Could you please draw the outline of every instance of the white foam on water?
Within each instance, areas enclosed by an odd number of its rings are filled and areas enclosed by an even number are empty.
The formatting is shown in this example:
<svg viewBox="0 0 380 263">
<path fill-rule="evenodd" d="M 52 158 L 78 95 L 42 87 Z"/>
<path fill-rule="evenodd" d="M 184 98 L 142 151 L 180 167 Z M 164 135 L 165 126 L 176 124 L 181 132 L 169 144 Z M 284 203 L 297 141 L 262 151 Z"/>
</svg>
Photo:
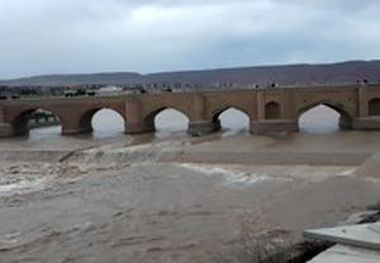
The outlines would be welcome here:
<svg viewBox="0 0 380 263">
<path fill-rule="evenodd" d="M 21 235 L 21 233 L 17 232 L 13 233 L 11 233 L 6 235 L 0 236 L 0 249 L 6 249 L 13 246 L 19 242 L 19 238 Z"/>
<path fill-rule="evenodd" d="M 380 178 L 370 177 L 363 177 L 363 180 L 373 183 L 380 183 Z"/>
<path fill-rule="evenodd" d="M 100 147 L 93 148 L 83 151 L 84 153 L 95 154 L 104 154 L 111 153 L 109 154 L 116 153 L 125 153 L 138 152 L 146 150 L 152 147 L 151 144 L 147 143 L 147 144 L 136 145 L 130 146 L 125 146 L 118 144 L 117 146 L 116 144 L 108 145 Z"/>
<path fill-rule="evenodd" d="M 258 183 L 267 180 L 276 179 L 271 177 L 263 175 L 258 175 L 254 173 L 244 172 L 231 169 L 221 168 L 223 167 L 217 167 L 209 165 L 201 165 L 190 163 L 184 163 L 179 165 L 180 167 L 195 171 L 204 174 L 211 176 L 218 175 L 223 177 L 227 184 L 239 184 L 250 185 Z"/>
<path fill-rule="evenodd" d="M 354 172 L 356 169 L 356 167 L 336 166 L 323 166 L 301 165 L 295 165 L 291 166 L 290 165 L 286 166 L 273 166 L 264 168 L 270 176 L 282 177 L 287 178 L 291 180 L 295 180 L 308 181 L 313 183 L 317 183 L 332 177 L 349 177 L 354 176 Z"/>
<path fill-rule="evenodd" d="M 357 168 L 351 168 L 353 169 L 348 169 L 337 174 L 337 176 L 354 176 L 354 172 L 355 172 Z"/>
<path fill-rule="evenodd" d="M 11 195 L 19 194 L 23 194 L 32 192 L 44 189 L 47 183 L 48 179 L 46 178 L 40 178 L 42 179 L 28 180 L 24 180 L 14 183 L 0 185 L 0 197 L 13 196 Z"/>
<path fill-rule="evenodd" d="M 353 176 L 356 169 L 351 167 L 347 168 L 341 167 L 317 167 L 305 165 L 289 166 L 264 166 L 256 167 L 254 171 L 245 171 L 245 169 L 234 168 L 204 164 L 185 163 L 179 166 L 208 175 L 220 175 L 224 177 L 226 181 L 230 183 L 251 184 L 257 183 L 266 180 L 287 181 L 287 182 L 296 180 L 307 181 L 314 183 L 318 183 L 331 177 L 348 177 Z"/>
</svg>

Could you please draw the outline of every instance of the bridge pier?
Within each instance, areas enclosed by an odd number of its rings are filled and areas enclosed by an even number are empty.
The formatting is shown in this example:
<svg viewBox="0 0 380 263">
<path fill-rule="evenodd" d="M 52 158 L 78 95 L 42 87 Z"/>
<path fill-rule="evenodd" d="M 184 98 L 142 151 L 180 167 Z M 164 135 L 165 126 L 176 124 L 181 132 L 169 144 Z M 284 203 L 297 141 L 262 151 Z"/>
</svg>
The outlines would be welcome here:
<svg viewBox="0 0 380 263">
<path fill-rule="evenodd" d="M 65 119 L 61 119 L 62 131 L 62 135 L 74 135 L 86 133 L 91 133 L 93 130 L 92 126 L 90 121 L 79 123 L 76 121 L 66 121 Z"/>
<path fill-rule="evenodd" d="M 356 130 L 380 130 L 380 116 L 371 116 L 367 117 L 362 117 L 354 118 L 352 124 L 352 128 Z"/>
<path fill-rule="evenodd" d="M 257 120 L 251 121 L 250 126 L 250 132 L 253 134 L 257 135 L 261 135 L 276 132 L 298 132 L 299 130 L 298 124 L 297 120 L 289 120 L 275 119 L 277 120 L 272 119 L 268 119 L 266 120 Z"/>
<path fill-rule="evenodd" d="M 62 135 L 74 135 L 87 133 L 91 133 L 93 131 L 92 127 L 88 127 L 82 128 L 84 127 L 76 128 L 69 128 L 71 127 L 65 128 L 67 127 L 62 126 Z"/>
<path fill-rule="evenodd" d="M 339 125 L 340 129 L 344 130 L 348 130 L 353 129 L 353 119 L 349 117 L 345 116 L 341 116 L 339 119 Z"/>
<path fill-rule="evenodd" d="M 0 123 L 0 138 L 7 138 L 15 136 L 14 129 L 13 130 L 13 125 L 9 123 Z"/>
<path fill-rule="evenodd" d="M 221 126 L 220 121 L 218 120 L 214 121 L 192 121 L 189 123 L 188 130 L 188 134 L 190 134 L 192 136 L 200 136 L 212 133 L 217 131 L 220 130 Z"/>
<path fill-rule="evenodd" d="M 154 122 L 140 121 L 142 122 L 126 122 L 125 129 L 125 133 L 128 134 L 140 134 L 154 132 L 155 130 Z"/>
<path fill-rule="evenodd" d="M 0 138 L 8 138 L 17 136 L 28 135 L 29 133 L 29 129 L 27 125 L 16 125 L 9 123 L 0 123 Z"/>
</svg>

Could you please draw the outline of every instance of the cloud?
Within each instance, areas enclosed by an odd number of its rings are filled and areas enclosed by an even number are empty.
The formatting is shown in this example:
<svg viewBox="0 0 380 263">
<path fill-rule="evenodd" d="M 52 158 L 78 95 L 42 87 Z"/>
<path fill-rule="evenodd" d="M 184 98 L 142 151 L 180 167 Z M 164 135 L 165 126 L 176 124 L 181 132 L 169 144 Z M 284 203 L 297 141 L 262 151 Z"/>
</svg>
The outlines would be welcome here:
<svg viewBox="0 0 380 263">
<path fill-rule="evenodd" d="M 240 66 L 263 64 L 305 62 L 321 62 L 363 58 L 361 59 L 380 58 L 379 46 L 380 42 L 379 30 L 380 19 L 376 11 L 380 8 L 378 1 L 313 0 L 309 1 L 293 0 L 238 0 L 234 1 L 216 0 L 81 0 L 52 1 L 48 0 L 0 0 L 0 78 L 37 74 L 55 73 L 135 70 L 145 72 L 185 69 Z"/>
</svg>

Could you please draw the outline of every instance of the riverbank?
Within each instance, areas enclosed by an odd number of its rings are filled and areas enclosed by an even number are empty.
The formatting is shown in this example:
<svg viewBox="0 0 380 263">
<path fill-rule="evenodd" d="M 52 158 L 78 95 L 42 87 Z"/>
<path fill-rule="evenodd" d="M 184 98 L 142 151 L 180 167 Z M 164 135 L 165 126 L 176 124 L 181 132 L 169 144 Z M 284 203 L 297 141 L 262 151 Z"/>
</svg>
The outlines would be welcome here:
<svg viewBox="0 0 380 263">
<path fill-rule="evenodd" d="M 141 137 L 120 136 L 116 138 L 93 140 L 69 137 L 32 142 L 27 140 L 16 144 L 11 140 L 1 142 L 0 221 L 0 257 L 6 260 L 35 260 L 85 262 L 125 261 L 134 262 L 208 262 L 233 255 L 238 247 L 246 246 L 249 240 L 266 240 L 280 244 L 292 245 L 302 240 L 302 231 L 307 228 L 333 226 L 338 222 L 376 202 L 379 198 L 380 176 L 373 167 L 380 148 L 375 142 L 380 140 L 380 133 L 365 133 L 349 132 L 320 135 L 301 134 L 284 137 L 259 137 L 242 134 L 234 136 L 213 135 L 206 138 L 191 138 L 181 135 L 160 139 L 148 135 Z M 372 169 L 363 169 L 369 162 Z"/>
</svg>

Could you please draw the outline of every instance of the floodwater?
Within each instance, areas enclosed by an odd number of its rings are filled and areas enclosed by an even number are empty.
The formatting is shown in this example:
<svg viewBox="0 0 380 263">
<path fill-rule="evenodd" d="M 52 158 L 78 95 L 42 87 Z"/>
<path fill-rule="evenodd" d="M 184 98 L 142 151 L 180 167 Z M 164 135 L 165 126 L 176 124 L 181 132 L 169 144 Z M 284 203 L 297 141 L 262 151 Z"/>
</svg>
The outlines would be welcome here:
<svg viewBox="0 0 380 263">
<path fill-rule="evenodd" d="M 32 130 L 28 137 L 0 140 L 0 262 L 237 262 L 247 244 L 265 243 L 269 240 L 281 245 L 299 242 L 303 228 L 333 225 L 378 200 L 380 181 L 372 162 L 360 176 L 356 175 L 357 168 L 380 151 L 380 133 L 339 131 L 337 127 L 338 115 L 327 107 L 318 107 L 303 115 L 300 120 L 301 134 L 276 137 L 254 136 L 248 134 L 248 118 L 241 112 L 230 110 L 221 115 L 223 132 L 201 138 L 191 138 L 186 135 L 187 119 L 181 113 L 171 110 L 161 113 L 156 119 L 157 133 L 137 136 L 123 135 L 123 121 L 117 113 L 105 110 L 98 113 L 93 120 L 94 134 L 74 137 L 61 137 L 59 127 Z"/>
</svg>

